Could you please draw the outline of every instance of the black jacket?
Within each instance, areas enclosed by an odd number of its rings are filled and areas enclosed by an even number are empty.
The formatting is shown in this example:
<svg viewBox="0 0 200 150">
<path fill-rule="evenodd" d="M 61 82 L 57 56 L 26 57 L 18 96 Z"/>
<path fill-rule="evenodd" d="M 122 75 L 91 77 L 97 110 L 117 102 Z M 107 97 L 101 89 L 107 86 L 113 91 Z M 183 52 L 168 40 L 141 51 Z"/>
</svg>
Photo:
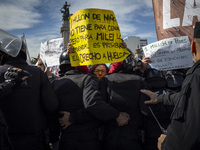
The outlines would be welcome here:
<svg viewBox="0 0 200 150">
<path fill-rule="evenodd" d="M 26 75 L 28 75 L 28 79 L 21 83 L 21 85 L 15 86 L 11 94 L 5 97 L 0 99 L 0 108 L 3 112 L 5 116 L 9 129 L 9 134 L 18 135 L 37 134 L 42 132 L 47 129 L 49 123 L 56 124 L 57 120 L 56 119 L 56 115 L 58 107 L 58 102 L 55 94 L 50 84 L 46 75 L 42 72 L 40 68 L 33 66 L 28 65 L 25 61 L 19 58 L 14 58 L 7 62 L 2 66 L 0 66 L 0 82 L 4 82 L 4 74 L 9 67 L 21 68 Z M 59 130 L 55 129 L 55 132 L 59 132 Z"/>
<path fill-rule="evenodd" d="M 137 76 L 132 74 L 118 73 L 114 73 L 104 76 L 100 81 L 99 89 L 99 93 L 102 98 L 97 98 L 87 103 L 87 110 L 94 114 L 97 117 L 102 120 L 106 122 L 108 126 L 113 126 L 117 127 L 118 126 L 116 120 L 116 119 L 119 115 L 120 112 L 127 112 L 130 116 L 131 118 L 129 122 L 129 125 L 133 127 L 139 128 L 143 126 L 143 117 L 142 112 L 146 114 L 147 107 L 144 103 L 144 101 L 148 99 L 148 97 L 141 93 L 139 89 L 148 89 L 148 85 L 147 84 L 142 77 Z"/>
<path fill-rule="evenodd" d="M 158 101 L 166 104 L 175 105 L 175 108 L 172 114 L 172 121 L 167 130 L 167 136 L 162 145 L 162 150 L 185 150 L 200 149 L 200 143 L 199 145 L 200 137 L 200 116 L 199 118 L 200 110 L 200 60 L 197 62 L 187 71 L 185 80 L 184 81 L 180 92 L 176 94 L 171 94 L 159 95 L 158 97 Z"/>
<path fill-rule="evenodd" d="M 94 75 L 88 74 L 84 74 L 76 70 L 69 70 L 61 77 L 54 80 L 53 85 L 54 89 L 59 101 L 59 111 L 66 111 L 70 112 L 70 120 L 72 123 L 69 127 L 64 130 L 63 129 L 63 133 L 72 133 L 85 131 L 93 129 L 99 126 L 100 122 L 100 121 L 93 116 L 93 115 L 86 111 L 84 107 L 85 103 L 85 101 L 89 101 L 92 99 L 96 92 L 98 88 L 98 80 Z"/>
</svg>

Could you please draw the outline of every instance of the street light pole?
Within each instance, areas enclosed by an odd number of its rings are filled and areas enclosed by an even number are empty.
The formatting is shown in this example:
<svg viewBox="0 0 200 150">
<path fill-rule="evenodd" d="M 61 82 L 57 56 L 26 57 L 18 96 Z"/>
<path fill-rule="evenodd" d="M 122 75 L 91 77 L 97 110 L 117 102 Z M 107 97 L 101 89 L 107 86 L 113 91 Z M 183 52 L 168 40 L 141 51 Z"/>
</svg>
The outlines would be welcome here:
<svg viewBox="0 0 200 150">
<path fill-rule="evenodd" d="M 69 15 L 69 11 L 70 3 L 68 6 L 67 2 L 67 0 L 61 9 L 60 10 L 62 14 L 63 12 L 63 14 L 62 18 L 63 22 L 60 32 L 63 39 L 64 49 L 68 48 L 67 47 L 68 42 L 69 44 L 69 32 L 70 34 L 69 25 L 69 18 L 68 20 Z"/>
</svg>

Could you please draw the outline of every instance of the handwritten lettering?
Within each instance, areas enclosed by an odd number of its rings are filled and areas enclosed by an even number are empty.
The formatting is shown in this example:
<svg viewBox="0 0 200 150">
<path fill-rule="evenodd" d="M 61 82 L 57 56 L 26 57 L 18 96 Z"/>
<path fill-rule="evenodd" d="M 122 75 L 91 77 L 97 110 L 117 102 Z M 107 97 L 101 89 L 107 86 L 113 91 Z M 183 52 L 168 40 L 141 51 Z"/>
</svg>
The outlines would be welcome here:
<svg viewBox="0 0 200 150">
<path fill-rule="evenodd" d="M 76 52 L 81 51 L 84 49 L 88 49 L 90 48 L 86 45 L 88 44 L 83 44 L 83 45 L 76 47 L 74 47 L 74 49 Z"/>
<path fill-rule="evenodd" d="M 108 33 L 97 33 L 96 40 L 103 40 L 110 41 L 114 41 L 114 34 L 112 33 L 106 34 Z"/>
<path fill-rule="evenodd" d="M 93 14 L 93 19 L 96 20 L 101 20 L 101 15 L 99 14 Z"/>
<path fill-rule="evenodd" d="M 92 30 L 91 26 L 92 28 L 92 25 L 90 24 L 86 24 L 88 25 L 83 25 L 75 27 L 76 32 L 77 34 L 83 32 L 85 32 L 87 30 Z"/>
<path fill-rule="evenodd" d="M 107 52 L 107 56 L 109 61 L 112 61 L 114 59 L 119 59 L 127 55 L 129 53 L 123 52 L 118 52 L 120 53 L 116 52 Z"/>
<path fill-rule="evenodd" d="M 88 14 L 78 14 L 78 15 L 74 17 L 75 18 L 71 20 L 71 24 L 74 25 L 72 24 L 78 22 L 82 20 L 90 19 L 90 13 L 86 13 Z"/>
<path fill-rule="evenodd" d="M 161 41 L 163 42 L 153 44 L 151 45 L 150 46 L 151 49 L 157 47 L 163 46 L 167 45 L 167 42 L 165 41 Z"/>
<path fill-rule="evenodd" d="M 101 54 L 99 53 L 84 53 L 79 55 L 80 61 L 81 63 L 92 60 L 97 60 L 101 59 Z"/>
<path fill-rule="evenodd" d="M 115 31 L 115 30 L 119 31 L 119 26 L 116 26 L 108 25 L 108 31 Z"/>
<path fill-rule="evenodd" d="M 104 14 L 104 21 L 112 21 L 116 22 L 116 19 L 114 15 L 112 14 Z"/>
<path fill-rule="evenodd" d="M 103 42 L 102 44 L 103 48 L 124 48 L 123 44 L 121 43 L 113 43 L 107 42 Z"/>
<path fill-rule="evenodd" d="M 94 26 L 94 30 L 106 30 L 106 25 L 100 24 L 95 24 Z"/>
</svg>

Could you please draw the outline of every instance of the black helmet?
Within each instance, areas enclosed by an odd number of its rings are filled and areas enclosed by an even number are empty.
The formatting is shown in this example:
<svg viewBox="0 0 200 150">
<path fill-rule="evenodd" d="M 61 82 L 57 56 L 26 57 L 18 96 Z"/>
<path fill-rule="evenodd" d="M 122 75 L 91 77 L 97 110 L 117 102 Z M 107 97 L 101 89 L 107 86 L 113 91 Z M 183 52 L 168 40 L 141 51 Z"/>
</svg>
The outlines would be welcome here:
<svg viewBox="0 0 200 150">
<path fill-rule="evenodd" d="M 173 89 L 180 88 L 185 77 L 184 73 L 178 70 L 170 70 L 172 71 L 167 71 L 165 78 L 166 78 L 167 83 L 167 87 L 171 89 Z"/>
<path fill-rule="evenodd" d="M 151 68 L 147 69 L 145 73 L 145 77 L 149 79 L 150 78 L 158 77 L 163 78 L 165 78 L 163 72 L 155 69 L 154 68 Z"/>
<path fill-rule="evenodd" d="M 63 51 L 60 56 L 59 60 L 60 64 L 59 67 L 60 71 L 59 69 L 59 75 L 61 76 L 65 75 L 63 74 L 69 70 L 72 70 L 74 68 L 70 66 L 72 65 L 71 64 L 69 55 L 67 53 L 67 49 Z"/>
<path fill-rule="evenodd" d="M 146 70 L 144 76 L 145 77 L 147 82 L 151 88 L 163 88 L 165 87 L 167 83 L 166 82 L 165 77 L 162 71 L 157 70 L 153 68 L 150 68 Z"/>
<path fill-rule="evenodd" d="M 65 50 L 61 53 L 59 60 L 61 66 L 62 65 L 66 64 L 67 66 L 67 64 L 70 65 L 71 65 L 70 58 L 68 54 L 67 53 L 67 49 Z"/>
</svg>

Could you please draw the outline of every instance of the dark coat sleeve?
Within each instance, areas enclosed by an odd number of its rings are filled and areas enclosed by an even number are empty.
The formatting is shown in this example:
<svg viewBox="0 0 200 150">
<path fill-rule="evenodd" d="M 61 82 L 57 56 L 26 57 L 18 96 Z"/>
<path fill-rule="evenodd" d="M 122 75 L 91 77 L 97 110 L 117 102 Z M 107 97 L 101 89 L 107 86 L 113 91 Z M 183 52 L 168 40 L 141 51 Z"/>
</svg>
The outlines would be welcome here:
<svg viewBox="0 0 200 150">
<path fill-rule="evenodd" d="M 171 93 L 167 92 L 166 94 L 162 94 L 158 96 L 158 102 L 161 102 L 165 105 L 173 105 L 174 106 L 177 102 L 179 98 L 179 93 Z"/>
<path fill-rule="evenodd" d="M 119 115 L 119 111 L 114 108 L 111 106 L 106 102 L 107 100 L 106 83 L 106 78 L 103 77 L 100 82 L 100 85 L 98 85 L 98 79 L 96 78 L 91 78 L 87 83 L 85 86 L 83 96 L 84 94 L 84 105 L 87 111 L 88 111 L 92 114 L 97 118 L 103 121 L 107 121 L 112 119 L 116 119 Z M 99 86 L 99 91 L 98 89 Z"/>
</svg>

